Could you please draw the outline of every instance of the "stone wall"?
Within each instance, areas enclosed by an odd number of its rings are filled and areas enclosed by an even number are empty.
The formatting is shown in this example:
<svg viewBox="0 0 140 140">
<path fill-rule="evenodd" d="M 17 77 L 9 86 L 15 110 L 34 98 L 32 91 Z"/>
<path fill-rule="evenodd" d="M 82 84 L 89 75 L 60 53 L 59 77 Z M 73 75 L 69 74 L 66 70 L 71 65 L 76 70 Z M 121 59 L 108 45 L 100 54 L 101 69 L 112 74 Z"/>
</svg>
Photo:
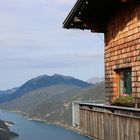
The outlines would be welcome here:
<svg viewBox="0 0 140 140">
<path fill-rule="evenodd" d="M 105 34 L 105 46 L 106 44 L 105 51 L 105 74 L 106 84 L 105 82 L 106 89 L 106 93 L 107 99 L 111 100 L 110 99 L 110 98 L 113 94 L 118 92 L 117 76 L 116 71 L 116 70 L 126 68 L 131 68 L 132 72 L 132 95 L 135 97 L 140 97 L 140 6 L 139 4 L 135 4 L 131 3 L 133 4 L 129 4 L 116 12 L 116 14 L 113 14 L 112 19 L 108 22 L 107 26 L 107 30 Z"/>
</svg>

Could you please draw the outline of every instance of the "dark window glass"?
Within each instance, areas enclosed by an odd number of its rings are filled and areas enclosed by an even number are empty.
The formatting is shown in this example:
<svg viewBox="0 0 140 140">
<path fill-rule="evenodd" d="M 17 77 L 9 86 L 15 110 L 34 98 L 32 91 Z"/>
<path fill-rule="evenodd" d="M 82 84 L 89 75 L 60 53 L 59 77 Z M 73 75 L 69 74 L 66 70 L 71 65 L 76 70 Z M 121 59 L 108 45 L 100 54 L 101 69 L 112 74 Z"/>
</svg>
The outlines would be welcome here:
<svg viewBox="0 0 140 140">
<path fill-rule="evenodd" d="M 131 75 L 131 71 L 129 68 L 128 70 L 124 70 L 123 75 L 124 80 L 123 78 L 124 82 L 124 93 L 129 94 L 133 93 L 132 92 L 132 86 Z"/>
</svg>

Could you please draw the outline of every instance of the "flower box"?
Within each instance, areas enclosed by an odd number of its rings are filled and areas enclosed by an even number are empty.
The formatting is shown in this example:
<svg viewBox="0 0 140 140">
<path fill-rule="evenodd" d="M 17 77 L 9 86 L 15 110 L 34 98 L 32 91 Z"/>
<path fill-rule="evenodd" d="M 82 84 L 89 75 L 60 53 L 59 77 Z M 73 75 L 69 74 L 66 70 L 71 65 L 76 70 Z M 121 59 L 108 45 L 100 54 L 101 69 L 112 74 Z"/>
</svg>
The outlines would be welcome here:
<svg viewBox="0 0 140 140">
<path fill-rule="evenodd" d="M 134 105 L 132 101 L 132 96 L 127 94 L 114 94 L 114 95 L 111 101 L 111 105 L 121 106 L 130 107 L 134 107 Z"/>
</svg>

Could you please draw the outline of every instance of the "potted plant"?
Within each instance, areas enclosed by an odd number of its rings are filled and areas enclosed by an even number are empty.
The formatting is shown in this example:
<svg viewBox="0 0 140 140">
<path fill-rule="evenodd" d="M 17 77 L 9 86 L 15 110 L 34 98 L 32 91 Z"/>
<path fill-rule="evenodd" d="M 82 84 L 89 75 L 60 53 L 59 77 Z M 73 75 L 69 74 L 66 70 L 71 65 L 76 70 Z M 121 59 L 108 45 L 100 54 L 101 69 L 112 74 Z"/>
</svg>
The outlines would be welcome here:
<svg viewBox="0 0 140 140">
<path fill-rule="evenodd" d="M 132 96 L 127 94 L 120 94 L 116 93 L 118 94 L 114 94 L 112 99 L 111 102 L 112 105 L 122 106 L 126 106 L 131 107 L 133 105 L 132 102 Z"/>
</svg>

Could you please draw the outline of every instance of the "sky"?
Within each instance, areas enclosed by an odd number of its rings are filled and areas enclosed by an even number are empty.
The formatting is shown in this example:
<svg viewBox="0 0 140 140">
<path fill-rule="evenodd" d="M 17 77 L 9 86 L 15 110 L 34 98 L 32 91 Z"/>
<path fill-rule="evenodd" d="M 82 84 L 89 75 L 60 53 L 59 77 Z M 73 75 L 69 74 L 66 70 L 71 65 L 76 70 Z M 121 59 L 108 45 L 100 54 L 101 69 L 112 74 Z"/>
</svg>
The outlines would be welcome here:
<svg viewBox="0 0 140 140">
<path fill-rule="evenodd" d="M 91 33 L 90 31 L 86 31 L 75 29 L 70 29 L 68 30 L 63 28 L 63 22 L 70 11 L 76 2 L 76 0 L 11 0 L 0 0 L 0 90 L 8 89 L 19 86 L 26 82 L 28 80 L 37 76 L 46 74 L 47 75 L 60 74 L 70 76 L 86 81 L 91 78 L 96 77 L 104 77 L 104 38 L 103 34 Z"/>
</svg>

